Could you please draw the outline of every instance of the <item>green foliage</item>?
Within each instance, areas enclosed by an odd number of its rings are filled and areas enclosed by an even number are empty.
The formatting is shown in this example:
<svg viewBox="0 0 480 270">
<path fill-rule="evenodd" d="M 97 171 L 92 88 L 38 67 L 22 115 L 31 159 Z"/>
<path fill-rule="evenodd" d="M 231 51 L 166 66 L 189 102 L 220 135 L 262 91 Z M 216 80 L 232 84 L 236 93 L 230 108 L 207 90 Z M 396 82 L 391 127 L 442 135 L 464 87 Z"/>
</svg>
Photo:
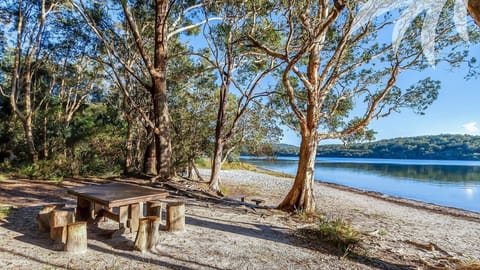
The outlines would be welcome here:
<svg viewBox="0 0 480 270">
<path fill-rule="evenodd" d="M 19 167 L 16 171 L 16 173 L 23 175 L 32 179 L 52 180 L 56 182 L 61 182 L 64 176 L 69 175 L 68 170 L 68 165 L 65 160 L 57 159 L 52 160 L 39 160 L 36 164 L 32 164 L 24 165 L 23 167 Z"/>
<path fill-rule="evenodd" d="M 3 219 L 12 213 L 13 209 L 13 207 L 11 206 L 0 205 L 0 219 Z"/>
<path fill-rule="evenodd" d="M 364 158 L 389 158 L 412 159 L 428 159 L 451 160 L 480 160 L 480 136 L 462 135 L 437 135 L 435 136 L 424 136 L 383 140 L 368 143 L 340 145 L 320 145 L 318 148 L 318 156 L 327 157 L 341 157 Z"/>
<path fill-rule="evenodd" d="M 207 158 L 199 158 L 195 159 L 195 165 L 197 168 L 208 169 L 211 167 L 211 159 Z"/>
</svg>

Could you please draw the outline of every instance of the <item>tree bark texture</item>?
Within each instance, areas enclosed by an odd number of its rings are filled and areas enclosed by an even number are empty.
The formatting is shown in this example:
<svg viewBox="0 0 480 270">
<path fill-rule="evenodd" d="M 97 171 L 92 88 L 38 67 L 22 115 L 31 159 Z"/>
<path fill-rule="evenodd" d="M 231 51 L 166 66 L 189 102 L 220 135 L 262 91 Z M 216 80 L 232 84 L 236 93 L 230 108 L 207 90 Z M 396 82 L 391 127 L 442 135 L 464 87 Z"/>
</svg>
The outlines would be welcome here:
<svg viewBox="0 0 480 270">
<path fill-rule="evenodd" d="M 154 63 L 155 72 L 152 77 L 153 81 L 153 85 L 151 93 L 153 100 L 153 109 L 156 129 L 158 130 L 155 134 L 155 138 L 157 169 L 158 178 L 165 179 L 169 179 L 172 175 L 172 160 L 170 130 L 170 118 L 167 100 L 167 84 L 166 80 L 167 72 L 167 59 L 168 9 L 168 5 L 169 1 L 163 0 L 156 0 L 155 42 Z"/>
<path fill-rule="evenodd" d="M 228 98 L 229 90 L 229 78 L 224 78 L 220 91 L 219 100 L 219 106 L 217 114 L 216 126 L 215 133 L 215 137 L 214 152 L 212 162 L 211 175 L 209 183 L 209 188 L 217 193 L 217 194 L 222 195 L 219 186 L 219 175 L 221 168 L 223 150 L 225 145 L 226 141 L 224 137 L 224 132 L 227 119 Z"/>
<path fill-rule="evenodd" d="M 278 207 L 280 209 L 290 211 L 303 211 L 308 214 L 315 214 L 315 199 L 313 185 L 314 187 L 314 168 L 317 149 L 317 142 L 315 138 L 316 132 L 310 136 L 302 136 L 299 156 L 299 160 L 296 177 L 293 185 L 287 196 L 283 200 Z"/>
<path fill-rule="evenodd" d="M 216 138 L 215 141 L 215 146 L 211 169 L 211 175 L 209 184 L 209 188 L 213 191 L 214 191 L 218 194 L 222 194 L 221 193 L 219 185 L 219 175 L 221 168 L 221 160 L 223 148 L 224 145 L 222 141 L 222 138 Z"/>
<path fill-rule="evenodd" d="M 148 174 L 155 175 L 157 174 L 156 163 L 156 156 L 155 143 L 153 138 L 152 140 L 147 146 L 145 151 L 144 160 L 144 170 L 143 168 L 144 173 Z"/>
<path fill-rule="evenodd" d="M 134 171 L 133 167 L 134 159 L 133 143 L 134 135 L 133 136 L 134 131 L 134 127 L 133 120 L 129 117 L 125 117 L 127 121 L 127 132 L 126 145 L 126 149 L 127 153 L 126 154 L 125 163 L 124 174 L 128 175 Z"/>
<path fill-rule="evenodd" d="M 468 11 L 478 26 L 480 27 L 480 1 L 478 0 L 469 0 L 468 3 Z"/>
</svg>

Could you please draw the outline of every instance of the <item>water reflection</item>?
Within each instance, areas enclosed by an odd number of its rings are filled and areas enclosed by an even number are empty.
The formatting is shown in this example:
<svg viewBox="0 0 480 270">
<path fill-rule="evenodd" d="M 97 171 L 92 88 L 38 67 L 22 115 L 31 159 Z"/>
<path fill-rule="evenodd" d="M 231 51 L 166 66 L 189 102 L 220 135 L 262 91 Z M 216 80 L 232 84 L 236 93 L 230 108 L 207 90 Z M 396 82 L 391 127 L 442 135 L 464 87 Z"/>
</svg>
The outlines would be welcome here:
<svg viewBox="0 0 480 270">
<path fill-rule="evenodd" d="M 322 158 L 316 161 L 315 179 L 362 189 L 380 192 L 389 195 L 412 199 L 479 212 L 480 208 L 480 163 L 468 161 L 435 161 L 358 159 Z M 297 169 L 298 160 L 294 158 L 272 160 L 248 158 L 241 160 L 267 169 L 294 175 Z"/>
<path fill-rule="evenodd" d="M 393 164 L 376 164 L 354 163 L 327 163 L 317 162 L 316 167 L 321 170 L 323 168 L 334 168 L 359 171 L 366 171 L 384 176 L 400 178 L 414 179 L 445 184 L 452 183 L 462 183 L 467 184 L 480 182 L 480 167 L 474 166 L 460 166 L 438 165 L 415 165 Z"/>
</svg>

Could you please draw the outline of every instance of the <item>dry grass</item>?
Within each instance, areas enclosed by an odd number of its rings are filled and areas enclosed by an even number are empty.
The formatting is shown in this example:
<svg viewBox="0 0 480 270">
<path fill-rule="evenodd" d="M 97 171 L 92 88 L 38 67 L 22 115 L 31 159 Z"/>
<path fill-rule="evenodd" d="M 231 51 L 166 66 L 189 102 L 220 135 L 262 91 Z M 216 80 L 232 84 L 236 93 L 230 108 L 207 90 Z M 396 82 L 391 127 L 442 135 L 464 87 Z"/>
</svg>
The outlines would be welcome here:
<svg viewBox="0 0 480 270">
<path fill-rule="evenodd" d="M 298 235 L 311 243 L 315 245 L 325 243 L 335 248 L 340 252 L 347 256 L 352 249 L 361 241 L 361 233 L 355 230 L 350 224 L 345 222 L 341 220 L 327 220 L 321 219 L 316 226 L 311 227 L 307 228 L 303 228 L 297 231 Z"/>
<path fill-rule="evenodd" d="M 461 265 L 456 268 L 458 270 L 480 270 L 480 261 L 471 261 L 473 262 L 468 262 Z"/>
</svg>

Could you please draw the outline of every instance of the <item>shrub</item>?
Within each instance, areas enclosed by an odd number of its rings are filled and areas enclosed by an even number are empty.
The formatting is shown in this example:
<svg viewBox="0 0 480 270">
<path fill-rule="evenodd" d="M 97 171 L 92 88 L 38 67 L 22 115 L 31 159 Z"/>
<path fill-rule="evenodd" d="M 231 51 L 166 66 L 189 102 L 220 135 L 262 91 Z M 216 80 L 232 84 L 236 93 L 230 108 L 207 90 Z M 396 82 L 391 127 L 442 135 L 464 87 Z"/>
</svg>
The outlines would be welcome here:
<svg viewBox="0 0 480 270">
<path fill-rule="evenodd" d="M 346 257 L 349 253 L 361 239 L 361 234 L 352 227 L 351 224 L 345 222 L 341 220 L 328 220 L 322 219 L 316 225 L 312 227 L 299 229 L 297 233 L 300 237 L 313 244 L 326 243 L 336 248 L 340 252 L 342 252 Z"/>
</svg>

